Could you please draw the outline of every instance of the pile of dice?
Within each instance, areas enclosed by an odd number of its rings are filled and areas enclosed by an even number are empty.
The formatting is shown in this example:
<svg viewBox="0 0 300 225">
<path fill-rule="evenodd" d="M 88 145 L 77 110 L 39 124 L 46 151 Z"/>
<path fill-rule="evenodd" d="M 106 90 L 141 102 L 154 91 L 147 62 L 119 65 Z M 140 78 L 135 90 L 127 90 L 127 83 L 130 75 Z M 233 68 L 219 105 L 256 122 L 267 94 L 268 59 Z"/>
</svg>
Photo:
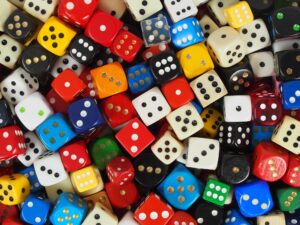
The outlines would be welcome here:
<svg viewBox="0 0 300 225">
<path fill-rule="evenodd" d="M 0 225 L 42 224 L 65 225 L 291 225 L 300 225 L 300 0 L 55 0 L 0 0 Z"/>
</svg>

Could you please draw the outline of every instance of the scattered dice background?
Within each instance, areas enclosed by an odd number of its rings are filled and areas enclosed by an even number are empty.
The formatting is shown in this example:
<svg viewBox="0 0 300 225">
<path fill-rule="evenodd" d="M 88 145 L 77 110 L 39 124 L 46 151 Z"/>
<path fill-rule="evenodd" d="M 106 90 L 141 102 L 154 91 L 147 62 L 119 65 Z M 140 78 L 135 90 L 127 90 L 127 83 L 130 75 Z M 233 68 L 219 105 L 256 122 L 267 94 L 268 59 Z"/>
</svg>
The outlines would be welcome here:
<svg viewBox="0 0 300 225">
<path fill-rule="evenodd" d="M 42 224 L 65 225 L 243 225 L 300 225 L 300 7 L 300 0 L 57 0 L 1 0 L 0 5 L 0 225 Z"/>
</svg>

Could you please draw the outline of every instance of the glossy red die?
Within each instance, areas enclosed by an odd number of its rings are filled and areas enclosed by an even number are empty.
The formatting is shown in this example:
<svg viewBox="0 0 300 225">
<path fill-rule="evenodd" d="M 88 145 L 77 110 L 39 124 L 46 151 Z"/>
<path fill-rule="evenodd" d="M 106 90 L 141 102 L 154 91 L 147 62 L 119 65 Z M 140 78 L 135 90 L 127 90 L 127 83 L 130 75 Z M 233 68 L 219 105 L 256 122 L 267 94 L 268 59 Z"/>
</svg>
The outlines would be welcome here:
<svg viewBox="0 0 300 225">
<path fill-rule="evenodd" d="M 110 181 L 111 182 L 117 185 L 123 185 L 133 180 L 134 176 L 134 168 L 130 160 L 122 155 L 111 160 L 107 166 L 106 169 L 107 174 Z"/>
<path fill-rule="evenodd" d="M 266 91 L 259 91 L 261 92 L 256 92 L 250 95 L 251 99 L 252 107 L 252 121 L 257 125 L 269 126 L 276 125 L 281 121 L 283 114 L 282 104 L 281 101 L 280 97 L 276 96 L 274 93 Z"/>
<path fill-rule="evenodd" d="M 130 182 L 121 186 L 110 182 L 105 184 L 105 189 L 109 198 L 111 205 L 116 208 L 130 208 L 130 206 L 137 202 L 140 197 L 137 188 L 133 182 Z"/>
<path fill-rule="evenodd" d="M 2 128 L 0 128 L 0 161 L 4 160 L 8 160 L 16 157 L 21 154 L 24 154 L 26 151 L 26 147 L 25 140 L 23 134 L 21 130 L 18 126 L 12 125 L 13 126 L 9 126 Z"/>
<path fill-rule="evenodd" d="M 253 169 L 253 174 L 259 178 L 266 181 L 271 182 L 277 181 L 283 177 L 287 169 L 289 158 L 289 153 L 283 148 L 270 141 L 265 141 L 267 142 L 262 142 L 256 146 L 253 157 L 254 158 Z"/>
<path fill-rule="evenodd" d="M 52 81 L 51 85 L 52 87 L 55 91 L 64 101 L 68 102 L 72 101 L 75 97 L 82 93 L 86 87 L 86 86 L 82 80 L 70 69 L 66 69 L 61 73 Z"/>
<path fill-rule="evenodd" d="M 65 114 L 67 113 L 67 108 L 68 110 L 69 103 L 65 102 L 56 92 L 56 91 L 52 89 L 47 93 L 46 98 L 50 104 L 54 111 L 55 112 L 59 112 Z"/>
<path fill-rule="evenodd" d="M 59 17 L 64 20 L 73 25 L 80 27 L 85 27 L 92 16 L 94 11 L 98 5 L 98 1 L 96 0 L 61 0 L 59 4 L 57 12 Z"/>
<path fill-rule="evenodd" d="M 285 174 L 282 179 L 282 181 L 291 186 L 296 187 L 300 187 L 300 155 L 297 155 L 291 154 L 289 158 L 289 161 L 287 170 Z"/>
<path fill-rule="evenodd" d="M 174 213 L 173 209 L 167 204 L 161 200 L 159 196 L 153 193 L 150 193 L 146 198 L 139 206 L 134 213 L 134 218 L 138 221 L 140 225 L 151 225 L 155 224 L 164 225 L 168 224 L 168 221 L 173 217 Z"/>
<path fill-rule="evenodd" d="M 187 212 L 181 211 L 176 211 L 172 218 L 171 219 L 167 224 L 168 225 L 197 225 L 197 223 L 195 219 L 189 214 Z"/>
<path fill-rule="evenodd" d="M 123 124 L 136 117 L 136 111 L 132 104 L 131 100 L 126 94 L 122 93 L 111 96 L 102 102 L 102 107 L 104 114 L 105 115 L 110 126 L 113 128 L 117 127 Z"/>
<path fill-rule="evenodd" d="M 152 57 L 161 53 L 162 52 L 170 49 L 169 45 L 165 43 L 163 43 L 159 45 L 155 45 L 143 51 L 142 56 L 145 61 L 146 61 Z"/>
<path fill-rule="evenodd" d="M 79 141 L 63 146 L 59 151 L 60 156 L 65 169 L 69 172 L 75 171 L 90 165 L 91 161 L 89 155 L 86 145 L 84 141 Z"/>
<path fill-rule="evenodd" d="M 118 141 L 123 147 L 132 157 L 136 157 L 138 155 L 152 143 L 155 139 L 153 135 L 143 123 L 137 118 L 136 118 L 132 120 L 118 132 L 115 136 Z"/>
<path fill-rule="evenodd" d="M 96 90 L 95 90 L 92 78 L 89 67 L 88 69 L 86 69 L 80 74 L 79 78 L 84 82 L 87 87 L 81 94 L 82 97 L 90 97 L 94 98 L 96 95 Z"/>
<path fill-rule="evenodd" d="M 118 56 L 127 62 L 132 62 L 135 58 L 144 43 L 143 40 L 138 37 L 132 33 L 128 31 L 124 30 L 121 30 L 118 35 L 117 35 L 110 48 L 111 52 Z"/>
<path fill-rule="evenodd" d="M 194 99 L 194 95 L 192 89 L 191 89 L 189 84 L 185 78 L 183 77 L 179 77 L 163 85 L 161 91 L 162 89 L 163 94 L 165 97 L 170 106 L 174 109 L 178 108 L 186 104 Z"/>
<path fill-rule="evenodd" d="M 123 25 L 123 22 L 103 11 L 99 10 L 95 12 L 95 13 L 90 20 L 85 30 L 85 35 L 89 37 L 96 42 L 106 47 L 108 47 L 111 45 L 121 29 Z"/>
</svg>

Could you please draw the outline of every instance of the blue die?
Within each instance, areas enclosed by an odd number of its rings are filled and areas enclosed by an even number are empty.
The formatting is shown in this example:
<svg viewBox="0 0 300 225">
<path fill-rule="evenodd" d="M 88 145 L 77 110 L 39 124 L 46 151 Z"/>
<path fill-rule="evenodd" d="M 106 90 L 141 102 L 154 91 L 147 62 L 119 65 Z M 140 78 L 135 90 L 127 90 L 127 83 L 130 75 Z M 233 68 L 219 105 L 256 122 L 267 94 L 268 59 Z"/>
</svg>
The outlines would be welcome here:
<svg viewBox="0 0 300 225">
<path fill-rule="evenodd" d="M 227 211 L 227 213 L 226 217 L 225 222 L 224 224 L 229 225 L 250 225 L 250 223 L 245 220 L 240 214 L 237 210 L 234 209 L 232 210 Z"/>
<path fill-rule="evenodd" d="M 235 186 L 234 192 L 236 200 L 238 204 L 240 211 L 241 212 L 243 216 L 251 218 L 260 216 L 267 213 L 272 209 L 274 204 L 273 201 L 271 193 L 267 182 L 260 180 L 255 180 L 250 182 L 242 184 Z"/>
<path fill-rule="evenodd" d="M 297 209 L 297 210 L 289 212 L 285 212 L 285 215 L 286 225 L 300 225 L 300 209 Z"/>
<path fill-rule="evenodd" d="M 187 47 L 203 41 L 205 40 L 203 32 L 198 20 L 196 18 L 193 17 L 185 19 L 173 24 L 171 28 L 171 36 L 173 44 L 178 48 L 185 48 Z"/>
<path fill-rule="evenodd" d="M 277 127 L 275 126 L 261 126 L 253 125 L 252 130 L 252 148 L 254 149 L 258 143 L 265 141 L 270 141 L 274 130 Z"/>
<path fill-rule="evenodd" d="M 30 187 L 31 192 L 37 192 L 43 189 L 43 186 L 40 184 L 35 171 L 33 167 L 34 166 L 29 167 L 18 172 L 24 175 L 28 178 L 29 181 L 31 186 Z"/>
<path fill-rule="evenodd" d="M 29 195 L 24 202 L 20 214 L 22 220 L 29 224 L 36 225 L 41 225 L 46 223 L 47 222 L 47 218 L 50 210 L 51 205 L 48 201 L 33 195 Z"/>
<path fill-rule="evenodd" d="M 87 212 L 87 206 L 86 202 L 81 199 L 80 197 L 73 193 L 67 192 L 61 193 L 54 208 L 50 216 L 50 220 L 53 225 L 70 225 L 68 224 L 76 225 L 80 225 L 83 219 L 84 219 Z"/>
<path fill-rule="evenodd" d="M 282 83 L 281 88 L 281 93 L 283 104 L 283 108 L 286 109 L 300 109 L 300 80 L 296 80 L 298 81 L 294 81 L 286 82 Z"/>
<path fill-rule="evenodd" d="M 56 151 L 61 147 L 76 137 L 75 133 L 71 128 L 64 117 L 61 113 L 56 113 L 48 118 L 47 120 L 37 127 L 36 132 L 42 142 L 48 150 L 52 151 Z"/>
<path fill-rule="evenodd" d="M 102 115 L 99 110 L 97 104 L 95 100 L 91 98 L 83 98 L 72 103 L 68 108 L 68 116 L 70 121 L 73 126 L 73 127 L 78 134 L 81 134 L 89 131 L 94 128 L 101 126 L 104 122 Z"/>
<path fill-rule="evenodd" d="M 145 91 L 149 89 L 154 86 L 154 79 L 150 71 L 149 67 L 148 67 L 143 63 L 136 65 L 129 68 L 128 67 L 127 74 L 127 79 L 129 84 L 129 88 L 130 90 L 133 94 L 137 94 Z"/>
<path fill-rule="evenodd" d="M 204 189 L 204 185 L 183 165 L 179 164 L 175 168 L 165 179 L 157 188 L 160 193 L 168 202 L 171 205 L 178 209 L 187 210 L 200 196 Z"/>
</svg>

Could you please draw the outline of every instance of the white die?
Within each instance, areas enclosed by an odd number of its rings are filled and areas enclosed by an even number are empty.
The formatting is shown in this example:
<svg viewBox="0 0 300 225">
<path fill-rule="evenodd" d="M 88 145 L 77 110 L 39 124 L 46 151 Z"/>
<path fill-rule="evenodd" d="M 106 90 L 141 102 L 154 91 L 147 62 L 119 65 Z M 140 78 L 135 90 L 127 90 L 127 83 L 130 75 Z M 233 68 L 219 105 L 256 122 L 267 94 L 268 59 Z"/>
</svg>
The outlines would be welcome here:
<svg viewBox="0 0 300 225">
<path fill-rule="evenodd" d="M 199 131 L 199 130 L 203 128 L 204 125 L 202 120 L 196 108 L 190 103 L 187 104 L 177 109 L 171 113 L 167 116 L 167 120 L 175 133 L 179 140 L 182 140 L 187 138 Z"/>
<path fill-rule="evenodd" d="M 0 31 L 4 32 L 4 25 L 7 19 L 12 13 L 13 11 L 17 9 L 14 5 L 7 0 L 1 0 L 0 15 L 1 15 L 0 18 Z"/>
<path fill-rule="evenodd" d="M 258 52 L 248 55 L 250 64 L 252 68 L 253 73 L 256 78 L 260 78 L 267 77 L 275 75 L 275 71 L 274 56 L 272 52 L 270 51 L 267 51 L 263 52 Z"/>
<path fill-rule="evenodd" d="M 188 149 L 187 161 L 186 166 L 192 168 L 199 169 L 214 170 L 217 168 L 219 157 L 220 146 L 218 141 L 217 140 L 205 138 L 192 137 L 188 139 L 187 149 Z"/>
<path fill-rule="evenodd" d="M 223 113 L 225 122 L 247 122 L 251 121 L 252 113 L 252 109 L 251 100 L 249 95 L 232 95 L 230 96 L 225 96 L 224 99 Z"/>
<path fill-rule="evenodd" d="M 51 71 L 51 75 L 54 77 L 56 77 L 62 72 L 66 69 L 70 69 L 78 76 L 82 73 L 85 68 L 85 66 L 79 63 L 69 55 L 67 53 L 66 55 L 59 57 L 52 69 Z"/>
<path fill-rule="evenodd" d="M 2 34 L 0 37 L 0 64 L 11 69 L 13 69 L 17 62 L 22 52 L 22 48 L 23 48 L 21 44 L 7 35 L 6 34 Z"/>
<path fill-rule="evenodd" d="M 257 218 L 257 225 L 265 225 L 269 224 L 274 225 L 281 225 L 286 224 L 285 214 L 283 212 L 279 211 L 275 211 L 265 215 L 259 216 Z M 295 223 L 292 220 L 291 224 L 299 224 L 298 223 L 296 219 Z"/>
<path fill-rule="evenodd" d="M 161 0 L 145 0 L 141 1 L 131 0 L 124 0 L 127 7 L 131 13 L 133 17 L 136 21 L 141 21 L 147 18 L 160 11 L 163 7 L 160 1 Z"/>
<path fill-rule="evenodd" d="M 184 143 L 184 149 L 181 154 L 176 160 L 176 161 L 185 165 L 186 165 L 187 161 L 187 155 L 188 151 L 186 141 Z"/>
<path fill-rule="evenodd" d="M 28 132 L 24 134 L 24 136 L 25 140 L 27 149 L 25 154 L 20 155 L 17 157 L 20 162 L 25 166 L 27 167 L 31 166 L 38 157 L 46 151 L 46 149 L 45 147 L 38 138 L 35 133 L 31 132 Z"/>
<path fill-rule="evenodd" d="M 66 192 L 76 193 L 75 192 L 73 186 L 70 179 L 68 175 L 67 175 L 66 179 L 56 184 L 49 186 L 45 187 L 46 192 L 49 200 L 53 203 L 55 203 L 61 193 Z"/>
<path fill-rule="evenodd" d="M 117 18 L 121 18 L 124 14 L 126 10 L 126 6 L 124 2 L 125 1 L 115 0 L 110 0 L 108 1 L 99 1 L 98 6 L 98 8 L 112 15 Z"/>
<path fill-rule="evenodd" d="M 132 103 L 141 119 L 145 124 L 147 126 L 151 125 L 168 115 L 171 111 L 171 109 L 165 98 L 162 93 L 158 87 L 155 87 L 147 91 L 133 100 Z"/>
<path fill-rule="evenodd" d="M 53 152 L 47 151 L 40 155 L 38 159 L 33 163 L 36 174 L 39 181 L 42 186 L 49 186 L 54 185 L 66 179 L 68 175 L 65 170 L 63 165 L 59 154 Z"/>
<path fill-rule="evenodd" d="M 191 82 L 190 85 L 200 103 L 201 103 L 202 107 L 205 107 L 211 104 L 226 95 L 227 95 L 228 92 L 224 84 L 217 73 L 213 70 L 210 71 L 200 76 Z"/>
<path fill-rule="evenodd" d="M 42 21 L 42 22 L 46 22 L 47 19 L 53 14 L 58 3 L 58 0 L 50 0 L 52 1 L 46 0 L 25 0 L 24 5 L 24 7 L 23 7 L 26 12 L 30 14 L 34 17 Z M 38 6 L 38 10 L 36 10 L 37 8 Z"/>
<path fill-rule="evenodd" d="M 300 39 L 281 39 L 274 41 L 272 46 L 274 54 L 281 51 L 291 50 L 296 49 L 300 49 Z"/>
<path fill-rule="evenodd" d="M 240 35 L 246 46 L 246 54 L 250 54 L 251 53 L 267 47 L 271 45 L 271 39 L 267 28 L 264 21 L 261 19 L 256 19 L 250 23 L 238 29 Z"/>
<path fill-rule="evenodd" d="M 215 18 L 219 25 L 223 25 L 227 24 L 227 22 L 224 11 L 225 9 L 226 8 L 232 5 L 233 5 L 239 1 L 240 0 L 211 0 L 207 5 L 211 13 Z"/>
<path fill-rule="evenodd" d="M 24 5 L 24 0 L 7 0 L 19 8 L 23 9 Z M 0 14 L 2 15 L 1 12 Z"/>
<path fill-rule="evenodd" d="M 118 219 L 116 215 L 115 215 L 103 206 L 101 203 L 97 202 L 96 202 L 93 209 L 91 210 L 84 220 L 81 225 L 101 224 L 114 225 L 118 225 Z"/>
<path fill-rule="evenodd" d="M 19 119 L 26 128 L 31 131 L 35 130 L 37 126 L 38 126 L 46 120 L 49 116 L 53 114 L 53 110 L 51 106 L 49 104 L 46 98 L 39 92 L 35 92 L 18 103 L 15 108 L 16 115 L 17 115 Z"/>
<path fill-rule="evenodd" d="M 174 23 L 175 23 L 188 17 L 194 16 L 197 14 L 198 10 L 193 1 L 194 0 L 180 0 L 182 1 L 174 0 L 164 0 L 164 3 L 165 7 Z"/>
<path fill-rule="evenodd" d="M 244 57 L 246 53 L 246 47 L 238 32 L 233 28 L 228 26 L 224 26 L 210 34 L 207 40 L 207 44 L 209 52 L 214 61 L 221 66 L 225 68 L 230 67 L 240 62 Z"/>
<path fill-rule="evenodd" d="M 171 164 L 173 162 L 180 156 L 184 149 L 184 148 L 183 144 L 173 137 L 172 133 L 170 131 L 166 131 L 151 147 L 151 149 L 154 154 L 161 162 L 167 165 Z"/>
<path fill-rule="evenodd" d="M 3 96 L 9 103 L 16 104 L 24 99 L 31 94 L 35 92 L 39 88 L 39 84 L 37 78 L 34 77 L 28 73 L 23 69 L 20 66 L 19 68 L 15 70 L 6 78 L 1 82 L 0 87 Z"/>
<path fill-rule="evenodd" d="M 205 39 L 206 38 L 208 38 L 210 34 L 214 32 L 215 30 L 219 29 L 218 25 L 207 15 L 204 15 L 199 21 L 201 27 L 203 31 Z"/>
<path fill-rule="evenodd" d="M 134 218 L 133 213 L 130 211 L 128 211 L 119 222 L 118 225 L 139 225 Z"/>
<path fill-rule="evenodd" d="M 203 5 L 204 4 L 208 2 L 210 0 L 193 0 L 194 4 L 197 6 Z"/>
</svg>

